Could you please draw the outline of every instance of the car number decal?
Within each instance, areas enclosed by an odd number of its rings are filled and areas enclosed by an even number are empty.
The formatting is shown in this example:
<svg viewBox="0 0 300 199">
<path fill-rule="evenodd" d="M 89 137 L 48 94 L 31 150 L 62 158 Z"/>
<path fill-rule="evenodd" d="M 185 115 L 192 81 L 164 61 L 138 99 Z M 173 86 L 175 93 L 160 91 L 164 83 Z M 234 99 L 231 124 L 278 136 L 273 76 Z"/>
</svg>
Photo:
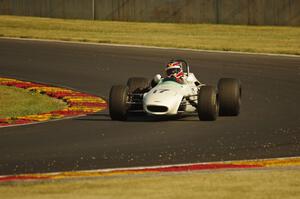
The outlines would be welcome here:
<svg viewBox="0 0 300 199">
<path fill-rule="evenodd" d="M 158 92 L 161 93 L 163 93 L 170 90 L 171 89 L 157 89 L 159 90 L 154 90 L 153 92 L 154 94 Z"/>
</svg>

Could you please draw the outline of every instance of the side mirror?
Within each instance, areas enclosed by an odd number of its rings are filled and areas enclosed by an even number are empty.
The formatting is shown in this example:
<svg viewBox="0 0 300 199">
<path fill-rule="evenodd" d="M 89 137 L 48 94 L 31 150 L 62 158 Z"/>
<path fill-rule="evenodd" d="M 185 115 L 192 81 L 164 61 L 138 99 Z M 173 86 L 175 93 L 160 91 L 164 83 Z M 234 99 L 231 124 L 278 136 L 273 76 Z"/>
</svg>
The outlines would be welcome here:
<svg viewBox="0 0 300 199">
<path fill-rule="evenodd" d="M 162 78 L 160 74 L 156 74 L 151 82 L 151 87 L 153 88 L 160 82 L 161 78 Z"/>
<path fill-rule="evenodd" d="M 153 79 L 155 83 L 158 83 L 161 79 L 162 78 L 160 74 L 156 74 Z"/>
</svg>

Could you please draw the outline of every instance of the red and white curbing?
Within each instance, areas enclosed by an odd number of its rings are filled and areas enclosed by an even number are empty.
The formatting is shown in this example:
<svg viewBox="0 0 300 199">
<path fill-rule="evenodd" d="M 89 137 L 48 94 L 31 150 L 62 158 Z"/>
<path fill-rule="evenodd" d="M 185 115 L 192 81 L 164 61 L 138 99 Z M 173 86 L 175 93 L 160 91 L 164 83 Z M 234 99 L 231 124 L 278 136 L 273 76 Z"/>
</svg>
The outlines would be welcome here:
<svg viewBox="0 0 300 199">
<path fill-rule="evenodd" d="M 62 172 L 52 173 L 30 174 L 13 175 L 5 176 L 0 176 L 0 182 L 20 181 L 29 180 L 50 180 L 71 178 L 88 177 L 111 176 L 152 173 L 171 172 L 180 172 L 193 171 L 210 170 L 233 169 L 247 169 L 264 168 L 277 167 L 300 166 L 300 157 L 289 157 L 285 158 L 263 159 L 254 160 L 234 161 L 220 162 L 204 163 L 186 164 L 170 165 L 162 166 L 142 167 L 128 168 L 106 169 L 95 170 L 79 171 Z"/>
<path fill-rule="evenodd" d="M 25 89 L 29 91 L 47 95 L 50 97 L 60 99 L 67 103 L 67 107 L 61 110 L 52 111 L 52 112 L 18 117 L 14 117 L 0 118 L 0 127 L 4 127 L 20 125 L 42 122 L 54 119 L 59 119 L 80 116 L 100 111 L 106 108 L 107 106 L 106 102 L 101 98 L 97 96 L 75 91 L 69 89 L 56 87 L 38 83 L 35 83 L 8 78 L 0 78 L 0 85 L 5 86 L 12 86 L 18 88 Z"/>
</svg>

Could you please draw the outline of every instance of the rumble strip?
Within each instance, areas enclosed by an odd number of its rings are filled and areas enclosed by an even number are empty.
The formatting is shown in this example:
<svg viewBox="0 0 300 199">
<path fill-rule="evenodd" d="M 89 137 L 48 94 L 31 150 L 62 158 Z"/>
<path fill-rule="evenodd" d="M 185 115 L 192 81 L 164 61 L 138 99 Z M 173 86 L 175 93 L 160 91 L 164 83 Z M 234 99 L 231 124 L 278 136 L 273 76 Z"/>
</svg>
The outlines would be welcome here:
<svg viewBox="0 0 300 199">
<path fill-rule="evenodd" d="M 71 117 L 82 116 L 88 114 L 97 112 L 105 109 L 107 106 L 106 102 L 102 98 L 92 95 L 75 91 L 69 89 L 50 86 L 44 84 L 22 81 L 14 79 L 6 78 L 0 78 L 0 85 L 7 86 L 11 86 L 19 88 L 25 89 L 31 92 L 35 92 L 46 95 L 53 98 L 61 99 L 67 103 L 68 107 L 61 110 L 58 110 L 47 113 L 43 113 L 34 115 L 29 115 L 20 117 L 16 117 L 0 118 L 0 127 L 14 126 L 34 123 L 43 122 L 54 119 L 59 119 Z"/>
<path fill-rule="evenodd" d="M 161 166 L 145 167 L 127 168 L 107 169 L 80 171 L 61 172 L 53 173 L 29 174 L 14 175 L 4 176 L 0 176 L 0 182 L 18 181 L 31 180 L 47 180 L 64 179 L 71 178 L 88 177 L 111 176 L 117 176 L 135 174 L 155 173 L 166 172 L 174 172 L 195 171 L 208 170 L 208 171 L 224 169 L 249 169 L 266 168 L 291 167 L 295 167 L 299 168 L 300 164 L 300 157 L 289 157 L 285 158 L 263 159 L 254 160 L 234 161 L 205 163 L 185 164 L 171 165 Z"/>
</svg>

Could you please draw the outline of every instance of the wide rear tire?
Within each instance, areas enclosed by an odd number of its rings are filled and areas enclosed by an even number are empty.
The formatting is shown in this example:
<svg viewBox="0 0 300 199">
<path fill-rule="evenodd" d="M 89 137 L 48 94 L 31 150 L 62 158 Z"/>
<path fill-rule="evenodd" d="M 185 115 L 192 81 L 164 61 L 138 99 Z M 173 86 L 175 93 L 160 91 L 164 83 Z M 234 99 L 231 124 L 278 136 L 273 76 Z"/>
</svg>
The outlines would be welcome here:
<svg viewBox="0 0 300 199">
<path fill-rule="evenodd" d="M 110 116 L 112 120 L 118 120 L 122 121 L 127 120 L 128 107 L 127 103 L 128 97 L 128 88 L 127 86 L 123 86 L 119 85 L 117 86 L 113 86 L 110 91 L 109 100 L 109 110 Z"/>
<path fill-rule="evenodd" d="M 139 77 L 132 77 L 128 79 L 127 84 L 130 93 L 135 93 L 144 92 L 145 90 L 149 88 L 150 84 L 148 79 L 147 78 Z"/>
<path fill-rule="evenodd" d="M 197 108 L 199 119 L 203 121 L 213 121 L 217 119 L 218 113 L 218 102 L 217 93 L 215 88 L 211 86 L 202 86 L 198 94 L 198 106 Z"/>
<path fill-rule="evenodd" d="M 218 85 L 218 89 L 219 103 L 220 107 L 219 112 L 220 116 L 236 116 L 240 114 L 241 98 L 242 90 L 240 82 L 236 79 L 230 78 L 223 78 L 219 80 Z"/>
</svg>

